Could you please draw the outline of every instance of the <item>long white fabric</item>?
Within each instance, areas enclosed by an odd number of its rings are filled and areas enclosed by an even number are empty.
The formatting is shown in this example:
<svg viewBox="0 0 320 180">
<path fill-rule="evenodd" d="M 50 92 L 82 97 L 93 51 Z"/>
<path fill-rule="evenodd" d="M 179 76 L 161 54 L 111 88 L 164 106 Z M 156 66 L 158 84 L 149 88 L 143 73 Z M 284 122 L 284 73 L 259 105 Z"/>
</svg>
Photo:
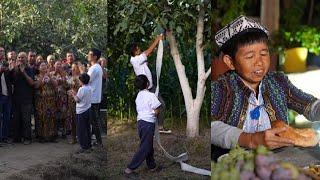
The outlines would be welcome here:
<svg viewBox="0 0 320 180">
<path fill-rule="evenodd" d="M 169 160 L 180 163 L 181 169 L 184 171 L 190 172 L 203 175 L 210 176 L 211 176 L 211 171 L 194 167 L 185 163 L 184 162 L 188 160 L 188 154 L 189 153 L 185 152 L 176 157 L 169 154 L 164 148 L 161 143 L 158 125 L 157 121 L 156 123 L 155 134 L 155 138 L 157 143 L 162 150 L 164 154 Z M 162 62 L 163 56 L 163 43 L 161 39 L 158 46 L 156 62 L 156 68 L 157 84 L 155 94 L 157 97 L 159 93 L 159 81 L 161 73 Z"/>
</svg>

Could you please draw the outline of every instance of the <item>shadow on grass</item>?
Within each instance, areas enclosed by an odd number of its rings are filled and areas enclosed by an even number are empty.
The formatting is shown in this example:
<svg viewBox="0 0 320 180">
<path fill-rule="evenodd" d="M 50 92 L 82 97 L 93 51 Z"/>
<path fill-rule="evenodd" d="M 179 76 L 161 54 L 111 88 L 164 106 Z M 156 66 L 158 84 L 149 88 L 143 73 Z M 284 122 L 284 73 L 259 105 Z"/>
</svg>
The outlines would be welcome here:
<svg viewBox="0 0 320 180">
<path fill-rule="evenodd" d="M 108 136 L 107 147 L 108 156 L 107 175 L 108 179 L 125 179 L 123 173 L 126 166 L 130 161 L 139 145 L 139 140 L 136 127 L 136 121 L 130 120 L 122 122 L 114 120 L 115 121 L 109 121 L 108 128 Z M 178 123 L 174 126 L 168 127 L 174 132 L 171 134 L 165 134 L 161 135 L 161 140 L 163 145 L 169 153 L 175 156 L 187 151 L 189 155 L 189 159 L 187 163 L 193 166 L 210 170 L 210 128 L 201 128 L 200 136 L 193 139 L 186 138 L 185 133 L 185 125 L 180 125 Z M 155 157 L 156 163 L 162 166 L 164 168 L 159 172 L 150 172 L 144 162 L 136 171 L 139 175 L 140 179 L 209 179 L 209 177 L 199 175 L 182 171 L 179 164 L 171 162 L 166 158 L 156 143 L 154 144 L 155 152 Z"/>
</svg>

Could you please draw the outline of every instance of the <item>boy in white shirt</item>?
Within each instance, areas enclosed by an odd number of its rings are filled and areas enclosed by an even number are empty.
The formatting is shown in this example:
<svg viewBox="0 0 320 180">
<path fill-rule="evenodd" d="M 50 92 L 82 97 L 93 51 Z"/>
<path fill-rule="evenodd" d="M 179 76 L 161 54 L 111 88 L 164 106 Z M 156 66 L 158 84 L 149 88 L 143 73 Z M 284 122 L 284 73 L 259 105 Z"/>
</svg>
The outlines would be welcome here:
<svg viewBox="0 0 320 180">
<path fill-rule="evenodd" d="M 147 165 L 150 170 L 154 170 L 158 168 L 157 167 L 154 158 L 153 139 L 155 128 L 155 124 L 159 111 L 161 104 L 156 95 L 148 90 L 149 82 L 145 75 L 138 75 L 135 81 L 135 86 L 140 90 L 135 101 L 136 103 L 137 117 L 138 125 L 138 129 L 140 140 L 140 146 L 139 148 L 133 157 L 130 163 L 125 170 L 125 175 L 128 176 L 136 175 L 137 174 L 133 171 L 138 168 L 145 159 L 147 164 Z"/>
<path fill-rule="evenodd" d="M 87 151 L 91 149 L 91 139 L 90 122 L 91 100 L 92 94 L 92 90 L 88 85 L 90 78 L 89 74 L 83 73 L 79 76 L 79 78 L 81 83 L 81 87 L 79 88 L 78 92 L 73 91 L 72 90 L 70 94 L 72 95 L 76 102 L 76 131 L 79 143 L 81 148 L 77 153 L 87 152 Z"/>
<path fill-rule="evenodd" d="M 142 52 L 137 43 L 133 43 L 131 46 L 130 53 L 131 55 L 130 62 L 132 65 L 136 76 L 143 74 L 144 75 L 148 78 L 149 84 L 148 88 L 151 92 L 155 92 L 155 87 L 152 80 L 152 75 L 150 70 L 148 66 L 147 58 L 153 51 L 156 47 L 158 45 L 159 41 L 163 39 L 163 35 L 162 34 L 157 36 L 157 37 L 154 41 L 146 51 Z M 159 93 L 158 97 L 162 105 L 158 119 L 159 128 L 159 132 L 162 133 L 171 133 L 171 130 L 166 130 L 163 126 L 164 122 L 165 108 L 165 103 Z"/>
</svg>

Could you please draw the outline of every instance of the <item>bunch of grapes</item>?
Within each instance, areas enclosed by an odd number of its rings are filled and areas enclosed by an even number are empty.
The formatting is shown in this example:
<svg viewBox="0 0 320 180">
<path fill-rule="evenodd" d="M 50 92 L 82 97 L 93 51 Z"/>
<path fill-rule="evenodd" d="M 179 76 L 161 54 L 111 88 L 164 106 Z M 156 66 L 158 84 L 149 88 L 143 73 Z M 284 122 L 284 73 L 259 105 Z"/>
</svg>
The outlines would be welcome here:
<svg viewBox="0 0 320 180">
<path fill-rule="evenodd" d="M 298 168 L 293 165 L 289 163 L 282 162 L 278 162 L 274 157 L 270 151 L 266 148 L 260 145 L 255 151 L 246 151 L 238 146 L 230 151 L 229 155 L 223 158 L 217 163 L 212 163 L 212 180 L 226 180 L 224 179 L 233 180 L 275 180 L 298 179 L 305 180 L 312 179 L 301 173 L 300 173 Z"/>
</svg>

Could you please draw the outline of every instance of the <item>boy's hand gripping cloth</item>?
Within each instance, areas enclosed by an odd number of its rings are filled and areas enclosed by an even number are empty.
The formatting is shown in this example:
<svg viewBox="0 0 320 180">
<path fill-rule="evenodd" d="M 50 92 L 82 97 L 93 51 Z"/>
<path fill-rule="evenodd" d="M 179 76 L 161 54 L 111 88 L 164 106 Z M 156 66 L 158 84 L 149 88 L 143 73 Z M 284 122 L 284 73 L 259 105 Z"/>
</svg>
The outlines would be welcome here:
<svg viewBox="0 0 320 180">
<path fill-rule="evenodd" d="M 180 163 L 181 167 L 182 170 L 185 171 L 203 175 L 211 176 L 211 171 L 194 167 L 183 162 L 188 160 L 188 156 L 187 152 L 183 153 L 178 156 L 175 157 L 169 154 L 164 148 L 161 144 L 159 131 L 158 124 L 156 121 L 155 126 L 156 124 L 155 133 L 155 138 L 157 143 L 164 153 L 164 154 L 169 160 Z M 155 95 L 158 96 L 159 92 L 159 82 L 161 71 L 163 55 L 163 43 L 161 39 L 159 42 L 157 53 L 156 63 L 156 67 L 157 85 L 156 88 Z"/>
</svg>

